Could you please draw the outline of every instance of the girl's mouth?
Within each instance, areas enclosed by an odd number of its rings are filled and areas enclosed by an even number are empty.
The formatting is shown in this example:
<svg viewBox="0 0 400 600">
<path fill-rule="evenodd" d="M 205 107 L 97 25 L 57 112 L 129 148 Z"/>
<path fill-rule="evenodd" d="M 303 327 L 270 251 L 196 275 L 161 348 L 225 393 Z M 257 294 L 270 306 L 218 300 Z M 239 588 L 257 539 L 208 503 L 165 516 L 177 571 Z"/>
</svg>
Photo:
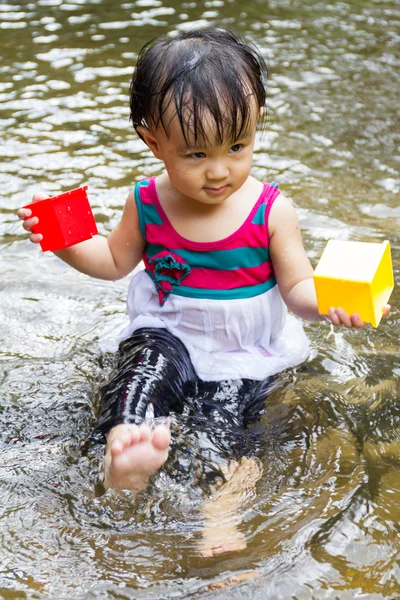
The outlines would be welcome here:
<svg viewBox="0 0 400 600">
<path fill-rule="evenodd" d="M 217 188 L 213 187 L 206 187 L 204 188 L 207 193 L 213 195 L 218 195 L 222 194 L 226 191 L 227 187 L 227 185 Z"/>
</svg>

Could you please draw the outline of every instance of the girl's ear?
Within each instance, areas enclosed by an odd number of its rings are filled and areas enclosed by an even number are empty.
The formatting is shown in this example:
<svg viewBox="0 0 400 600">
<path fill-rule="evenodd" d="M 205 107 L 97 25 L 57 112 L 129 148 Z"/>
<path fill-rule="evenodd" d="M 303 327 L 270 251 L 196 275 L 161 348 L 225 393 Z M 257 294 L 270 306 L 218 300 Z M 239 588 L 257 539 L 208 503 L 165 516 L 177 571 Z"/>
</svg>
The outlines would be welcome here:
<svg viewBox="0 0 400 600">
<path fill-rule="evenodd" d="M 265 107 L 263 106 L 261 107 L 260 108 L 259 115 L 259 119 L 261 120 L 265 113 Z"/>
<path fill-rule="evenodd" d="M 161 158 L 160 153 L 159 144 L 157 138 L 147 127 L 141 125 L 136 128 L 136 131 L 141 138 L 146 144 L 153 153 L 156 158 Z"/>
</svg>

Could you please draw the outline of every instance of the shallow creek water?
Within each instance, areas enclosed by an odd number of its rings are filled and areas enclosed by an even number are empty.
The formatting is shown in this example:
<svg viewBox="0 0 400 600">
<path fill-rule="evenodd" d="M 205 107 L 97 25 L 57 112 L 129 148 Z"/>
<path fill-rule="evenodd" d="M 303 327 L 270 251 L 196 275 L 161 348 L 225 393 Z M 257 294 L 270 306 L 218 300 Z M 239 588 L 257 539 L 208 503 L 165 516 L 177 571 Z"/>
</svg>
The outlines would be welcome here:
<svg viewBox="0 0 400 600">
<path fill-rule="evenodd" d="M 104 493 L 99 482 L 100 453 L 84 445 L 95 422 L 99 386 L 109 372 L 114 360 L 103 340 L 124 316 L 128 279 L 115 283 L 90 280 L 29 243 L 14 213 L 40 188 L 52 194 L 85 184 L 102 234 L 115 226 L 130 185 L 140 177 L 158 173 L 160 166 L 136 137 L 128 121 L 127 84 L 139 49 L 145 41 L 162 33 L 207 24 L 237 26 L 261 47 L 270 65 L 269 128 L 257 146 L 253 173 L 263 180 L 276 180 L 298 208 L 307 250 L 314 266 L 329 238 L 391 242 L 396 283 L 400 267 L 400 169 L 398 120 L 400 12 L 397 0 L 334 2 L 271 0 L 185 2 L 149 0 L 115 3 L 110 0 L 40 0 L 33 2 L 0 2 L 0 271 L 0 598 L 126 599 L 219 598 L 374 599 L 400 597 L 399 537 L 400 503 L 400 385 L 398 288 L 390 299 L 394 310 L 379 328 L 360 331 L 332 330 L 327 323 L 305 325 L 313 345 L 310 359 L 299 368 L 283 373 L 265 408 L 263 448 L 264 477 L 244 504 L 242 529 L 248 544 L 244 551 L 203 559 L 196 550 L 200 535 L 203 492 L 195 483 L 176 484 L 167 472 L 156 478 L 147 494 Z"/>
</svg>

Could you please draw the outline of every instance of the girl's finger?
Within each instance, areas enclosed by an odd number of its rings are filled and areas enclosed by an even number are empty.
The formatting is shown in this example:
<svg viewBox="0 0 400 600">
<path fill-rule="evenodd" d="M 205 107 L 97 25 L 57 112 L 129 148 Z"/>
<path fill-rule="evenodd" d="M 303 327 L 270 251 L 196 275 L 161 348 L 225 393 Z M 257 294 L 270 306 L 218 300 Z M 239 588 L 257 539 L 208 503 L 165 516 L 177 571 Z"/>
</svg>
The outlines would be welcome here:
<svg viewBox="0 0 400 600">
<path fill-rule="evenodd" d="M 46 199 L 50 197 L 45 194 L 41 193 L 35 193 L 32 198 L 32 201 L 33 203 L 38 202 Z"/>
<path fill-rule="evenodd" d="M 332 306 L 329 310 L 329 317 L 331 321 L 334 326 L 338 326 L 341 324 L 339 318 L 336 314 L 336 312 L 334 308 Z"/>
<path fill-rule="evenodd" d="M 357 313 L 353 313 L 350 318 L 352 326 L 356 328 L 363 328 L 365 325 L 365 323 Z"/>
<path fill-rule="evenodd" d="M 37 225 L 39 221 L 38 217 L 33 217 L 24 220 L 22 225 L 23 227 L 26 231 L 30 231 L 31 230 L 33 226 Z"/>
<path fill-rule="evenodd" d="M 29 239 L 33 243 L 40 243 L 43 239 L 43 235 L 41 234 L 32 234 Z"/>
<path fill-rule="evenodd" d="M 348 314 L 341 308 L 338 308 L 334 310 L 339 320 L 339 323 L 343 325 L 347 328 L 351 328 L 352 326 L 351 320 Z"/>
<path fill-rule="evenodd" d="M 18 219 L 24 220 L 30 217 L 32 213 L 32 212 L 30 209 L 22 208 L 18 210 L 17 215 L 20 218 Z"/>
<path fill-rule="evenodd" d="M 391 306 L 389 305 L 385 305 L 382 310 L 384 318 L 385 316 L 386 318 L 389 314 L 391 309 Z"/>
</svg>

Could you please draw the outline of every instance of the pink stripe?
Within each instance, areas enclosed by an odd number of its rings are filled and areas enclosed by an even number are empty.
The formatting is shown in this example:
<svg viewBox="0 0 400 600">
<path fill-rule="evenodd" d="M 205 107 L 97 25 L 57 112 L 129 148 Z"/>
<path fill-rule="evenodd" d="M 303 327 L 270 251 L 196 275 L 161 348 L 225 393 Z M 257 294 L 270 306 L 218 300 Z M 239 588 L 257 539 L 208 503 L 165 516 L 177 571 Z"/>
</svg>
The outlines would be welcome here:
<svg viewBox="0 0 400 600">
<path fill-rule="evenodd" d="M 163 222 L 166 229 L 173 235 L 175 239 L 182 243 L 184 248 L 191 249 L 205 250 L 214 249 L 218 247 L 223 246 L 227 249 L 231 248 L 230 244 L 240 235 L 246 237 L 246 244 L 240 243 L 240 248 L 244 245 L 248 245 L 247 240 L 248 230 L 257 227 L 264 230 L 264 235 L 268 240 L 268 217 L 273 201 L 280 192 L 274 187 L 268 184 L 264 184 L 263 190 L 261 194 L 247 218 L 239 228 L 229 236 L 220 240 L 213 242 L 197 242 L 189 240 L 185 238 L 176 232 L 163 209 L 158 197 L 156 188 L 155 175 L 149 179 L 149 186 L 148 191 L 151 193 L 153 202 Z M 266 210 L 266 224 L 263 226 L 254 226 L 251 222 L 260 206 L 267 201 L 268 202 Z"/>
<path fill-rule="evenodd" d="M 234 270 L 217 270 L 201 268 L 192 268 L 191 272 L 182 280 L 182 285 L 191 287 L 214 290 L 220 290 L 233 289 L 245 286 L 249 286 L 263 283 L 273 276 L 270 260 L 256 267 L 238 269 Z"/>
<path fill-rule="evenodd" d="M 222 250 L 227 250 L 246 247 L 255 248 L 261 247 L 266 249 L 267 245 L 267 241 L 265 227 L 262 225 L 249 225 L 249 227 L 239 235 L 223 246 Z M 188 244 L 184 242 L 173 234 L 169 228 L 164 227 L 164 225 L 150 224 L 146 224 L 146 242 L 152 244 L 159 244 L 170 250 L 188 249 Z M 215 248 L 213 241 L 209 243 L 202 243 L 202 248 L 196 248 L 199 254 L 208 250 L 212 249 L 218 249 L 220 245 Z"/>
<path fill-rule="evenodd" d="M 148 186 L 143 185 L 141 186 L 140 187 L 140 196 L 142 204 L 154 204 L 154 201 L 152 188 L 149 184 Z"/>
<path fill-rule="evenodd" d="M 264 184 L 263 191 L 244 223 L 237 230 L 227 237 L 213 242 L 197 242 L 186 239 L 176 232 L 162 208 L 157 195 L 155 181 L 155 177 L 150 177 L 148 186 L 141 186 L 140 193 L 142 203 L 146 205 L 152 204 L 156 207 L 158 212 L 164 223 L 163 225 L 146 224 L 146 238 L 149 243 L 161 244 L 170 249 L 184 249 L 189 247 L 200 250 L 206 251 L 223 245 L 225 249 L 232 249 L 244 247 L 267 247 L 269 242 L 268 222 L 270 211 L 274 201 L 280 192 L 275 187 L 268 184 Z M 265 215 L 265 225 L 258 225 L 251 223 L 258 209 L 262 204 L 266 204 Z"/>
</svg>

